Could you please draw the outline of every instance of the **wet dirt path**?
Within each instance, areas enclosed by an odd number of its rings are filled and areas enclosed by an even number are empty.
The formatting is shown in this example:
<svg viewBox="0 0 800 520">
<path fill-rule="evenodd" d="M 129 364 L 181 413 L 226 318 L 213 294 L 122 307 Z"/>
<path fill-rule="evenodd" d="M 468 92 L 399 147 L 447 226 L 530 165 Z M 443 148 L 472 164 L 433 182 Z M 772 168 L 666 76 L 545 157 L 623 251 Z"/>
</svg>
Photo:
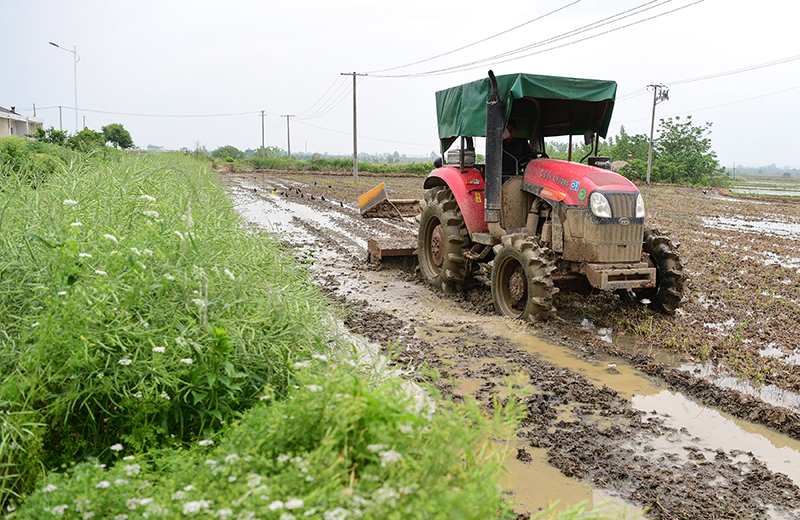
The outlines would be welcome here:
<svg viewBox="0 0 800 520">
<path fill-rule="evenodd" d="M 321 288 L 353 307 L 347 326 L 381 345 L 390 345 L 399 363 L 416 369 L 412 377 L 433 383 L 443 394 L 457 399 L 470 394 L 491 412 L 495 397 L 502 401 L 513 390 L 530 413 L 516 439 L 509 440 L 508 484 L 521 519 L 560 498 L 563 508 L 588 499 L 590 506 L 612 499 L 611 512 L 627 511 L 627 517 L 640 517 L 645 506 L 652 518 L 800 518 L 800 441 L 696 403 L 639 370 L 636 355 L 610 356 L 594 346 L 608 341 L 608 333 L 592 327 L 592 323 L 535 326 L 492 315 L 490 296 L 485 288 L 467 296 L 442 294 L 418 282 L 409 264 L 380 268 L 366 263 L 366 241 L 372 236 L 393 236 L 414 231 L 414 223 L 361 220 L 353 200 L 336 196 L 334 185 L 320 191 L 311 183 L 285 176 L 229 176 L 228 180 L 241 212 L 251 225 L 281 233 L 285 242 L 301 250 L 313 260 Z M 521 388 L 509 390 L 508 381 L 519 381 Z M 623 343 L 616 335 L 611 342 Z"/>
</svg>

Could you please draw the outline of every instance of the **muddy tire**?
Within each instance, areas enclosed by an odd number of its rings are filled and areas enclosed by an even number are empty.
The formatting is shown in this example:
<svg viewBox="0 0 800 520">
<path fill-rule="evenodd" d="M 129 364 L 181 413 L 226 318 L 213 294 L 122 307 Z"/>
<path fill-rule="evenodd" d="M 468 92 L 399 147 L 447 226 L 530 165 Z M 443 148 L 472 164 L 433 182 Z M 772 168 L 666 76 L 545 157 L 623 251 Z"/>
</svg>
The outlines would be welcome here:
<svg viewBox="0 0 800 520">
<path fill-rule="evenodd" d="M 655 229 L 646 229 L 644 234 L 643 249 L 643 257 L 653 266 L 657 268 L 656 284 L 655 288 L 634 291 L 638 300 L 649 299 L 653 308 L 668 314 L 674 314 L 682 303 L 687 277 L 684 273 L 682 262 L 677 251 L 677 246 L 673 245 L 670 239 Z"/>
<path fill-rule="evenodd" d="M 491 277 L 491 289 L 494 306 L 497 313 L 516 319 L 531 320 L 551 317 L 556 313 L 551 298 L 558 290 L 554 288 L 551 273 L 555 268 L 550 251 L 538 245 L 533 239 L 521 234 L 503 236 L 500 245 L 496 246 Z"/>
<path fill-rule="evenodd" d="M 469 235 L 462 214 L 450 189 L 443 186 L 437 186 L 427 191 L 420 205 L 421 212 L 417 252 L 420 276 L 427 282 L 446 291 L 463 290 L 467 276 L 465 252 L 469 249 Z"/>
</svg>

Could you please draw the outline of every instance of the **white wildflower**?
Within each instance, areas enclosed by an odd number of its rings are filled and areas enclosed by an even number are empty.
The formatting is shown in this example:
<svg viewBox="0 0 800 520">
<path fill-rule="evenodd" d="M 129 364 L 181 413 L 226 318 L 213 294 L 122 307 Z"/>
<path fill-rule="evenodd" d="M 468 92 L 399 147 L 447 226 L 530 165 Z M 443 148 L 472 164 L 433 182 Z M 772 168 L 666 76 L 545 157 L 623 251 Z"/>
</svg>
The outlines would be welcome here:
<svg viewBox="0 0 800 520">
<path fill-rule="evenodd" d="M 225 462 L 231 464 L 236 462 L 240 460 L 240 458 L 237 454 L 233 453 L 234 454 L 230 454 L 225 457 Z"/>
<path fill-rule="evenodd" d="M 110 482 L 105 480 L 98 482 L 95 486 L 95 488 L 102 489 L 110 487 Z"/>
<path fill-rule="evenodd" d="M 185 338 L 181 337 L 177 337 L 175 340 L 178 345 L 183 346 L 187 346 L 188 344 Z"/>
<path fill-rule="evenodd" d="M 120 443 L 119 443 L 112 445 L 110 448 L 110 450 L 118 452 L 122 450 L 123 449 L 123 445 Z"/>
<path fill-rule="evenodd" d="M 392 488 L 385 484 L 373 494 L 373 498 L 377 503 L 381 504 L 385 502 L 392 504 L 400 497 Z"/>
<path fill-rule="evenodd" d="M 70 226 L 75 227 L 81 227 L 83 224 L 80 222 L 76 222 L 78 221 L 71 223 Z"/>
<path fill-rule="evenodd" d="M 224 519 L 229 517 L 233 515 L 233 511 L 231 509 L 225 508 L 226 509 L 221 509 L 216 512 L 216 515 Z"/>
<path fill-rule="evenodd" d="M 103 276 L 106 276 L 107 274 L 107 272 L 103 270 L 94 270 L 95 274 Z"/>
<path fill-rule="evenodd" d="M 175 280 L 175 277 L 170 274 L 166 273 L 168 274 L 164 274 L 163 277 L 168 280 L 173 281 Z"/>
<path fill-rule="evenodd" d="M 396 427 L 403 433 L 408 434 L 412 433 L 413 429 L 413 427 L 408 425 L 403 425 L 401 424 Z"/>
<path fill-rule="evenodd" d="M 183 504 L 183 515 L 195 514 L 206 509 L 210 507 L 212 501 L 204 500 L 195 501 L 187 502 Z"/>
<path fill-rule="evenodd" d="M 257 474 L 251 473 L 247 475 L 248 480 L 247 482 L 247 486 L 253 488 L 259 486 L 261 483 L 262 477 Z"/>
<path fill-rule="evenodd" d="M 129 484 L 129 483 L 130 482 L 125 479 L 117 479 L 113 481 L 115 485 L 121 486 Z"/>
<path fill-rule="evenodd" d="M 205 461 L 205 464 L 213 467 L 217 465 L 218 463 L 218 461 L 217 460 L 209 459 Z"/>
<path fill-rule="evenodd" d="M 47 493 L 52 492 L 58 489 L 57 486 L 56 486 L 52 484 L 49 484 L 43 488 L 42 491 L 42 492 Z"/>
<path fill-rule="evenodd" d="M 156 200 L 156 198 L 146 194 L 142 194 L 144 195 L 140 195 L 140 199 L 149 200 L 147 201 L 155 202 Z"/>
<path fill-rule="evenodd" d="M 120 243 L 119 242 L 119 241 L 116 236 L 115 236 L 111 234 L 104 234 L 103 237 L 109 240 L 110 240 L 116 244 Z"/>
<path fill-rule="evenodd" d="M 130 461 L 135 459 L 135 456 L 131 455 L 130 455 L 123 457 L 123 460 L 126 461 Z"/>
<path fill-rule="evenodd" d="M 31 328 L 34 328 L 40 325 L 40 323 L 38 322 L 34 322 L 31 326 Z"/>
<path fill-rule="evenodd" d="M 288 509 L 295 509 L 302 508 L 305 502 L 301 499 L 289 499 L 285 504 L 285 508 Z"/>
<path fill-rule="evenodd" d="M 158 353 L 164 353 L 165 351 L 165 347 L 161 346 L 159 347 L 153 347 L 152 350 L 153 352 Z"/>
<path fill-rule="evenodd" d="M 142 212 L 145 216 L 155 219 L 159 217 L 159 213 L 156 211 L 151 210 L 147 210 Z"/>
<path fill-rule="evenodd" d="M 194 485 L 190 484 L 183 488 L 184 491 L 191 491 L 196 490 L 196 487 Z"/>
<path fill-rule="evenodd" d="M 327 355 L 322 354 L 312 354 L 312 358 L 322 361 L 328 362 L 329 358 Z"/>
<path fill-rule="evenodd" d="M 197 299 L 192 299 L 192 302 L 198 306 L 201 309 L 205 308 L 207 306 L 207 302 L 205 300 L 196 298 Z"/>
<path fill-rule="evenodd" d="M 82 252 L 77 255 L 81 258 L 92 258 L 92 255 L 89 253 Z"/>
<path fill-rule="evenodd" d="M 303 361 L 299 362 L 295 362 L 294 364 L 295 368 L 309 368 L 310 366 L 310 362 L 308 361 Z"/>
<path fill-rule="evenodd" d="M 133 394 L 133 397 L 139 399 L 140 399 L 144 396 L 143 395 L 141 391 L 137 391 L 137 392 Z"/>
<path fill-rule="evenodd" d="M 153 251 L 147 248 L 146 248 L 142 251 L 143 255 L 149 256 L 153 256 Z"/>
<path fill-rule="evenodd" d="M 402 454 L 396 451 L 392 450 L 382 451 L 379 454 L 381 460 L 381 466 L 384 467 L 389 463 L 393 463 L 398 461 L 402 458 Z"/>
<path fill-rule="evenodd" d="M 67 291 L 59 291 L 56 295 L 63 296 L 67 294 Z"/>
<path fill-rule="evenodd" d="M 178 232 L 177 230 L 173 232 L 182 239 L 180 240 L 185 240 L 185 236 L 179 231 Z"/>
<path fill-rule="evenodd" d="M 235 276 L 234 275 L 228 268 L 224 269 L 224 273 L 232 280 L 235 280 Z"/>
<path fill-rule="evenodd" d="M 268 508 L 273 511 L 284 508 L 284 504 L 281 500 L 276 500 L 269 504 Z"/>
<path fill-rule="evenodd" d="M 123 469 L 126 473 L 126 475 L 130 477 L 131 476 L 137 475 L 140 471 L 141 470 L 141 466 L 137 464 L 132 464 L 134 465 L 127 465 L 123 467 Z"/>
<path fill-rule="evenodd" d="M 114 520 L 126 520 L 128 519 L 128 515 L 126 514 L 119 514 L 114 516 Z"/>
<path fill-rule="evenodd" d="M 104 376 L 105 375 L 101 372 L 96 375 L 96 376 L 98 379 L 102 379 Z"/>
<path fill-rule="evenodd" d="M 98 469 L 102 469 L 106 468 L 106 464 L 100 463 L 102 464 L 95 464 L 94 467 Z"/>
<path fill-rule="evenodd" d="M 85 513 L 82 515 L 83 520 L 89 520 L 95 516 L 97 514 L 94 512 L 90 511 Z"/>
<path fill-rule="evenodd" d="M 65 199 L 63 202 L 64 205 L 77 205 L 78 203 L 77 201 L 70 199 Z"/>
<path fill-rule="evenodd" d="M 320 392 L 323 390 L 323 387 L 318 385 L 306 385 L 306 389 L 313 393 Z"/>
<path fill-rule="evenodd" d="M 286 462 L 292 458 L 287 455 L 281 455 L 277 457 L 277 461 L 280 463 Z"/>
<path fill-rule="evenodd" d="M 372 445 L 368 445 L 366 449 L 369 451 L 374 452 L 385 450 L 389 447 L 388 446 L 384 444 L 370 444 Z"/>
<path fill-rule="evenodd" d="M 171 498 L 173 501 L 176 500 L 180 500 L 185 498 L 186 494 L 184 491 L 180 490 L 173 493 L 171 494 Z"/>
<path fill-rule="evenodd" d="M 330 511 L 326 511 L 323 515 L 324 520 L 344 520 L 351 515 L 349 510 L 344 509 L 340 507 L 338 507 Z"/>
<path fill-rule="evenodd" d="M 237 477 L 235 476 L 229 476 L 227 479 L 228 482 L 235 482 L 237 479 Z"/>
<path fill-rule="evenodd" d="M 141 270 L 146 270 L 147 268 L 148 267 L 144 264 L 140 262 L 137 262 L 137 264 L 143 269 Z"/>
<path fill-rule="evenodd" d="M 53 516 L 63 516 L 66 510 L 67 508 L 68 510 L 68 505 L 64 504 L 53 507 L 50 511 Z"/>
<path fill-rule="evenodd" d="M 131 360 L 127 358 L 123 358 L 118 361 L 119 364 L 124 366 L 128 366 L 132 364 L 132 360 Z"/>
<path fill-rule="evenodd" d="M 184 358 L 179 360 L 181 361 L 179 362 L 189 365 L 193 364 L 193 360 L 190 358 Z"/>
<path fill-rule="evenodd" d="M 290 513 L 283 513 L 279 518 L 279 520 L 296 520 L 296 517 Z"/>
<path fill-rule="evenodd" d="M 214 441 L 210 439 L 204 439 L 199 441 L 199 445 L 202 446 L 209 446 L 214 444 Z"/>
<path fill-rule="evenodd" d="M 314 479 L 311 475 L 307 475 L 305 478 L 305 481 L 308 482 L 313 482 L 314 480 Z"/>
</svg>

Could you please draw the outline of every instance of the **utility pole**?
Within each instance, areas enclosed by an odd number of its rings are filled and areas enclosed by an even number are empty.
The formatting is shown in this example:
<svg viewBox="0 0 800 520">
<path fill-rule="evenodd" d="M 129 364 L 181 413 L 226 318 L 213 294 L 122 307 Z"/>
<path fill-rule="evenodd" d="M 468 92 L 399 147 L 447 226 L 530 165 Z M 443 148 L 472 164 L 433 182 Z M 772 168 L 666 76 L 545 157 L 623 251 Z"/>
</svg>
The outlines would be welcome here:
<svg viewBox="0 0 800 520">
<path fill-rule="evenodd" d="M 74 60 L 73 59 L 74 67 L 74 88 L 75 110 L 75 116 L 76 134 L 80 131 L 78 125 L 79 118 L 78 117 L 77 85 L 77 64 L 80 60 L 80 56 L 78 55 L 75 44 L 72 51 L 63 47 L 60 47 L 57 43 L 51 42 L 47 42 L 50 44 L 66 52 L 73 54 Z"/>
<path fill-rule="evenodd" d="M 286 118 L 287 126 L 287 139 L 288 157 L 291 158 L 290 132 L 289 119 L 290 118 L 295 116 L 293 115 L 284 115 L 280 116 Z"/>
<path fill-rule="evenodd" d="M 654 123 L 656 106 L 660 101 L 669 100 L 668 95 L 668 88 L 662 84 L 650 84 L 647 88 L 652 88 L 654 93 L 651 123 L 650 141 L 648 155 L 648 161 L 646 181 L 649 185 L 650 181 L 650 178 L 652 162 L 653 136 L 654 130 Z"/>
<path fill-rule="evenodd" d="M 63 107 L 59 106 L 59 129 L 61 131 L 63 131 L 62 114 L 62 108 Z"/>
<path fill-rule="evenodd" d="M 265 140 L 264 119 L 264 110 L 261 111 L 262 141 L 262 147 L 261 151 L 262 159 L 266 158 L 265 157 Z"/>
<path fill-rule="evenodd" d="M 357 76 L 366 76 L 366 73 L 361 74 L 354 72 L 350 73 L 341 73 L 341 75 L 353 75 L 353 140 L 354 138 L 353 153 L 354 165 L 353 178 L 354 182 L 358 182 L 358 163 L 357 140 L 357 101 L 356 92 Z"/>
</svg>

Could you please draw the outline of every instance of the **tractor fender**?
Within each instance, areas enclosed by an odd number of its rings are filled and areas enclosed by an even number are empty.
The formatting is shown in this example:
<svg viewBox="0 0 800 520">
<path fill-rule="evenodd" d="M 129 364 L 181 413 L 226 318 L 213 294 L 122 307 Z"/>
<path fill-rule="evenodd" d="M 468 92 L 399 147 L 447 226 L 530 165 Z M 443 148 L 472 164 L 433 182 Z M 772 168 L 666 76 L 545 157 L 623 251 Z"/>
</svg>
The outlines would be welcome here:
<svg viewBox="0 0 800 520">
<path fill-rule="evenodd" d="M 426 190 L 436 186 L 447 186 L 453 194 L 457 202 L 468 231 L 471 238 L 473 233 L 488 233 L 488 226 L 484 218 L 485 206 L 485 185 L 483 177 L 476 168 L 466 168 L 462 170 L 457 167 L 444 166 L 433 170 L 427 177 L 423 185 Z"/>
</svg>

